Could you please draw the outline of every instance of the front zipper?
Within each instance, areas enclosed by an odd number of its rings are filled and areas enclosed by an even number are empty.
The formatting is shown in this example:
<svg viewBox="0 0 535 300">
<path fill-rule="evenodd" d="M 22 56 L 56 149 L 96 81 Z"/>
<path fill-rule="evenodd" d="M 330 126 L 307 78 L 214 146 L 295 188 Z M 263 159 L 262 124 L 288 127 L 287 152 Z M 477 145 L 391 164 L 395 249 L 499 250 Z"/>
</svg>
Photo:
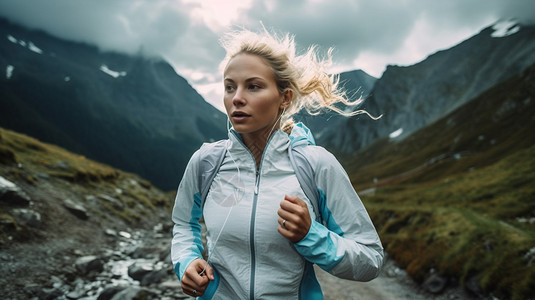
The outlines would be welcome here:
<svg viewBox="0 0 535 300">
<path fill-rule="evenodd" d="M 260 163 L 258 169 L 256 165 L 256 160 L 254 156 L 247 146 L 243 142 L 237 132 L 231 131 L 244 148 L 248 151 L 253 160 L 255 173 L 255 183 L 253 203 L 251 214 L 250 227 L 250 238 L 251 260 L 250 290 L 250 294 L 249 298 L 252 300 L 254 299 L 254 293 L 255 271 L 256 266 L 255 251 L 254 235 L 256 210 L 258 198 L 259 188 L 262 166 L 265 154 L 268 147 L 273 137 L 276 133 L 275 131 L 269 138 L 263 151 Z"/>
</svg>

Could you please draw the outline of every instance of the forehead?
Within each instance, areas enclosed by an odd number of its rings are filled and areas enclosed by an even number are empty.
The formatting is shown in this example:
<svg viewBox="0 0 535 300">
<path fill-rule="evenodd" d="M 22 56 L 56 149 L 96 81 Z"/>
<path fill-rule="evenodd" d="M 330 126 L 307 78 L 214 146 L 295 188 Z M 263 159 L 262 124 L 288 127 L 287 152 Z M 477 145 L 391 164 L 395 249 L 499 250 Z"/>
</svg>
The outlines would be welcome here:
<svg viewBox="0 0 535 300">
<path fill-rule="evenodd" d="M 225 79 L 238 79 L 242 77 L 248 78 L 251 77 L 258 77 L 266 79 L 270 79 L 274 80 L 274 75 L 272 70 L 268 63 L 264 59 L 259 56 L 245 53 L 241 53 L 230 59 L 227 65 L 224 70 L 224 75 L 223 73 Z"/>
</svg>

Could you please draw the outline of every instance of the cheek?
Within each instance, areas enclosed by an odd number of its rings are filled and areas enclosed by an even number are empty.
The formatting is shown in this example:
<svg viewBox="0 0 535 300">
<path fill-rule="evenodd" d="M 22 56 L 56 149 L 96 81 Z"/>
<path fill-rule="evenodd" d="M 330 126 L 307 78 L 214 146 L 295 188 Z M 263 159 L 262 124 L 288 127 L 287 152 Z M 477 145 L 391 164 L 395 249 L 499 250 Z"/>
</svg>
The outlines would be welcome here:
<svg viewBox="0 0 535 300">
<path fill-rule="evenodd" d="M 227 113 L 228 116 L 230 110 L 232 107 L 232 99 L 230 97 L 226 96 L 223 97 L 223 102 L 225 109 Z"/>
<path fill-rule="evenodd" d="M 278 112 L 280 105 L 280 103 L 278 95 L 273 93 L 264 97 L 263 101 L 259 101 L 258 104 L 257 108 L 267 113 L 268 112 Z"/>
</svg>

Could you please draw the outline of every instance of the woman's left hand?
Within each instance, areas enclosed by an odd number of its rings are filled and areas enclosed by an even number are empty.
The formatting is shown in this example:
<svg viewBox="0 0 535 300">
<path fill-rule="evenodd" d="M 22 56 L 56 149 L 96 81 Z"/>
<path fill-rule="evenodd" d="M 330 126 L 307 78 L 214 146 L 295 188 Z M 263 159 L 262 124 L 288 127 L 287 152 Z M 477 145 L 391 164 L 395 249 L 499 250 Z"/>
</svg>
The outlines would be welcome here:
<svg viewBox="0 0 535 300">
<path fill-rule="evenodd" d="M 296 243 L 303 239 L 307 234 L 311 225 L 311 220 L 308 208 L 305 202 L 296 196 L 291 196 L 285 195 L 284 199 L 280 204 L 278 212 L 279 217 L 278 222 L 279 223 L 278 232 L 293 243 Z"/>
</svg>

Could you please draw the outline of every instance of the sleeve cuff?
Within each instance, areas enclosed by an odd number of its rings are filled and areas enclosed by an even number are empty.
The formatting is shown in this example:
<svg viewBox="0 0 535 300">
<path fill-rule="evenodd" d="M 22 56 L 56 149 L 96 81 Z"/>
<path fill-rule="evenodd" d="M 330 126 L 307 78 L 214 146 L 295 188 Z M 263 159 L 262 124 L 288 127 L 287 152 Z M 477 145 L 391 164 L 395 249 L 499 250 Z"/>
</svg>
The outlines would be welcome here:
<svg viewBox="0 0 535 300">
<path fill-rule="evenodd" d="M 338 249 L 335 234 L 319 223 L 315 221 L 313 221 L 307 235 L 300 241 L 294 244 L 297 251 L 309 261 L 316 264 L 326 271 L 328 271 L 335 267 L 343 258 L 343 253 L 338 253 Z"/>
<path fill-rule="evenodd" d="M 194 255 L 192 255 L 185 258 L 176 264 L 174 268 L 175 273 L 180 281 L 182 281 L 181 280 L 186 269 L 192 261 L 197 260 L 195 259 L 200 259 L 201 257 Z"/>
</svg>

